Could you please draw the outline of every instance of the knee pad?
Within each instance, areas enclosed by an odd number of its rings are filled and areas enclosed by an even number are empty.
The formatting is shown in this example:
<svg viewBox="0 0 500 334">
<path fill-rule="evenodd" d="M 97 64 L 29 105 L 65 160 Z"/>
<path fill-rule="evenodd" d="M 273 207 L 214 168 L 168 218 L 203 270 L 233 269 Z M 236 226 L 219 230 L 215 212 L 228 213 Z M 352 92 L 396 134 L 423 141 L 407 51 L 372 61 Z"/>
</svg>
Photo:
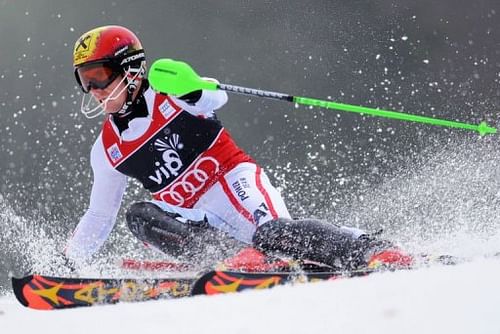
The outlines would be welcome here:
<svg viewBox="0 0 500 334">
<path fill-rule="evenodd" d="M 190 221 L 184 219 L 176 213 L 167 212 L 151 202 L 138 202 L 131 205 L 126 214 L 127 225 L 131 232 L 140 240 L 169 255 L 189 260 L 197 260 L 196 258 L 205 258 L 225 256 L 237 244 L 236 240 L 231 240 L 228 236 L 212 227 L 205 221 Z"/>
<path fill-rule="evenodd" d="M 283 254 L 298 259 L 305 259 L 319 262 L 336 267 L 344 265 L 351 259 L 357 258 L 363 250 L 362 243 L 350 233 L 342 229 L 337 226 L 324 221 L 313 219 L 296 220 L 280 218 L 266 223 L 258 227 L 255 233 L 253 240 L 254 247 L 264 252 L 274 252 Z"/>
<path fill-rule="evenodd" d="M 335 240 L 339 240 L 345 238 L 344 234 L 337 226 L 315 219 L 307 219 L 297 220 L 281 218 L 270 221 L 258 227 L 253 238 L 253 242 L 256 247 L 262 250 L 280 251 L 285 250 L 303 252 L 309 249 L 316 248 L 326 239 Z"/>
<path fill-rule="evenodd" d="M 128 227 L 133 234 L 140 240 L 157 248 L 164 252 L 174 255 L 180 255 L 190 233 L 189 228 L 183 223 L 177 220 L 178 215 L 167 212 L 150 202 L 138 202 L 131 205 L 126 214 L 126 219 Z"/>
</svg>

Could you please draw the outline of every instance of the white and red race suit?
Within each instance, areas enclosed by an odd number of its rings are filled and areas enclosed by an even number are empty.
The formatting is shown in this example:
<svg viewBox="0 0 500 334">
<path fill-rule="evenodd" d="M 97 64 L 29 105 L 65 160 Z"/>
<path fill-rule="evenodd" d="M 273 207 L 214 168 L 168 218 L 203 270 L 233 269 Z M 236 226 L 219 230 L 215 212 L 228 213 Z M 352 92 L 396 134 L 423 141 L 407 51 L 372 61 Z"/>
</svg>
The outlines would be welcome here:
<svg viewBox="0 0 500 334">
<path fill-rule="evenodd" d="M 156 93 L 148 87 L 142 94 L 148 117 L 137 117 L 129 121 L 128 128 L 120 132 L 110 115 L 105 120 L 100 134 L 94 143 L 91 153 L 91 162 L 94 179 L 89 206 L 69 241 L 65 251 L 67 257 L 77 262 L 88 258 L 98 250 L 108 237 L 115 223 L 129 176 L 135 179 L 151 192 L 156 203 L 166 210 L 176 211 L 189 218 L 206 216 L 210 224 L 249 244 L 258 225 L 277 218 L 291 218 L 281 196 L 258 165 L 236 145 L 230 135 L 214 117 L 214 111 L 227 103 L 227 94 L 222 91 L 204 91 L 196 103 L 190 104 L 180 99 Z"/>
</svg>

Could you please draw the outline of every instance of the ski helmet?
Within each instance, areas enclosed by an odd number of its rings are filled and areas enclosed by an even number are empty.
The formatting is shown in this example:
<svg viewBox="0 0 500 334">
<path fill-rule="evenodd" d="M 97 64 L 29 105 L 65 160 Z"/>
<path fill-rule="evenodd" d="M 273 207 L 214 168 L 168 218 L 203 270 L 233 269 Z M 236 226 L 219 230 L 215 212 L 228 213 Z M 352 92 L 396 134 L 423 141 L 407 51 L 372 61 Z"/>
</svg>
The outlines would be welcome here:
<svg viewBox="0 0 500 334">
<path fill-rule="evenodd" d="M 146 68 L 144 51 L 141 43 L 135 34 L 126 28 L 119 26 L 103 26 L 91 30 L 83 34 L 75 43 L 73 54 L 73 63 L 76 80 L 84 93 L 82 100 L 81 111 L 89 118 L 96 117 L 103 112 L 107 102 L 118 98 L 126 88 L 127 98 L 119 113 L 126 114 L 128 107 L 132 102 L 133 94 L 138 87 L 145 74 Z M 116 92 L 120 85 L 115 88 L 106 99 L 93 108 L 89 108 L 92 98 L 88 94 L 91 89 L 104 89 L 121 75 L 125 87 Z M 87 96 L 89 100 L 85 102 Z"/>
</svg>

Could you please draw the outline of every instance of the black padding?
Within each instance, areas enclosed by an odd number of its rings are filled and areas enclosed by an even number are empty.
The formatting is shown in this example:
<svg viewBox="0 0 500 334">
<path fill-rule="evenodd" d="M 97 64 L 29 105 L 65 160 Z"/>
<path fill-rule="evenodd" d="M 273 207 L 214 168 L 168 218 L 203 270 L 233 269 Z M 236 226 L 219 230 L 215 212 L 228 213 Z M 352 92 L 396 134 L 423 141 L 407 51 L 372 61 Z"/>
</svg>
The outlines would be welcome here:
<svg viewBox="0 0 500 334">
<path fill-rule="evenodd" d="M 372 245 L 369 239 L 363 238 L 358 239 L 334 225 L 320 220 L 311 219 L 295 220 L 279 218 L 258 227 L 253 239 L 254 247 L 264 252 L 280 253 L 298 259 L 305 259 L 320 262 L 334 267 L 349 268 L 357 267 L 365 261 L 364 256 L 366 252 Z"/>
<path fill-rule="evenodd" d="M 182 222 L 176 219 L 179 215 L 165 211 L 156 205 L 150 202 L 138 202 L 131 205 L 126 214 L 126 218 L 128 226 L 132 233 L 140 240 L 151 245 L 169 255 L 191 261 L 202 262 L 203 259 L 217 259 L 232 253 L 237 242 L 221 232 L 216 230 L 205 221 L 192 221 Z"/>
<path fill-rule="evenodd" d="M 131 231 L 138 239 L 172 255 L 178 255 L 182 253 L 182 248 L 185 243 L 185 239 L 189 236 L 189 232 L 184 224 L 176 220 L 174 215 L 169 215 L 154 204 L 147 202 L 133 203 L 126 214 L 126 218 L 128 226 Z"/>
</svg>

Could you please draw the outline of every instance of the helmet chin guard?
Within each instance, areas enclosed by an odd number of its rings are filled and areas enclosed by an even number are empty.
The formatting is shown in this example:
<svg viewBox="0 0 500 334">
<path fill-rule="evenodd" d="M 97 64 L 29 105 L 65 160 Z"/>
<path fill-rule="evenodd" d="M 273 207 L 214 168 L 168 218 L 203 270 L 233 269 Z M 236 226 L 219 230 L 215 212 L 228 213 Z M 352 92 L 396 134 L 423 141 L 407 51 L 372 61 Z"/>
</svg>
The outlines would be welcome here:
<svg viewBox="0 0 500 334">
<path fill-rule="evenodd" d="M 104 114 L 108 103 L 117 99 L 121 96 L 124 91 L 127 91 L 127 96 L 125 101 L 121 107 L 116 113 L 125 116 L 129 113 L 128 108 L 133 103 L 134 93 L 140 85 L 144 76 L 146 69 L 145 61 L 142 61 L 139 68 L 133 68 L 131 65 L 124 74 L 121 80 L 111 92 L 104 100 L 98 101 L 90 94 L 83 94 L 81 102 L 80 110 L 87 119 L 92 119 Z M 120 89 L 119 89 L 122 83 L 126 84 Z"/>
</svg>

